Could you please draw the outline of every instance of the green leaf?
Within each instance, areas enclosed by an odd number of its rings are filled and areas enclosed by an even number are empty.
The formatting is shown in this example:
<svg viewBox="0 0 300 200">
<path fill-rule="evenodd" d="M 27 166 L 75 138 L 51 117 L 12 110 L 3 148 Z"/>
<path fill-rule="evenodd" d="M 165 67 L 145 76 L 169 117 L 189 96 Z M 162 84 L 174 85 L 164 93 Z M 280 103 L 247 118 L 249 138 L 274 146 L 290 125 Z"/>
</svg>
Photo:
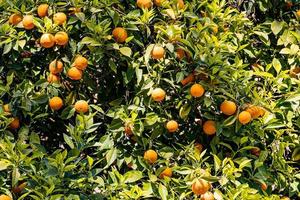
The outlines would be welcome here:
<svg viewBox="0 0 300 200">
<path fill-rule="evenodd" d="M 130 57 L 132 54 L 132 52 L 130 48 L 128 47 L 123 47 L 119 49 L 121 53 L 122 54 L 128 57 Z"/>
<path fill-rule="evenodd" d="M 179 114 L 180 118 L 185 119 L 187 118 L 191 110 L 191 106 L 188 104 L 183 105 L 180 109 Z"/>
<path fill-rule="evenodd" d="M 8 160 L 4 159 L 1 159 L 0 162 L 0 171 L 5 170 L 10 166 L 13 164 Z"/>
<path fill-rule="evenodd" d="M 160 196 L 162 199 L 163 200 L 167 200 L 168 194 L 167 188 L 162 184 L 160 184 L 159 187 L 159 192 Z"/>
<path fill-rule="evenodd" d="M 282 30 L 284 23 L 285 22 L 280 22 L 275 20 L 275 22 L 274 20 L 271 24 L 271 29 L 274 34 L 275 35 L 276 35 Z"/>
<path fill-rule="evenodd" d="M 74 144 L 72 140 L 72 138 L 65 134 L 63 134 L 64 141 L 66 142 L 71 149 L 74 149 Z"/>
<path fill-rule="evenodd" d="M 280 61 L 276 58 L 274 58 L 272 62 L 272 64 L 277 73 L 279 73 L 280 72 L 282 67 Z"/>
<path fill-rule="evenodd" d="M 296 94 L 292 95 L 285 100 L 287 102 L 293 102 L 300 101 L 300 93 L 298 94 Z"/>
<path fill-rule="evenodd" d="M 125 179 L 124 183 L 131 183 L 135 182 L 139 180 L 143 177 L 143 175 L 141 171 L 131 170 L 133 171 L 129 171 L 124 174 L 124 179 Z"/>
<path fill-rule="evenodd" d="M 106 167 L 108 167 L 116 160 L 117 156 L 117 152 L 118 152 L 116 148 L 113 148 L 109 150 L 106 155 L 106 159 L 107 163 Z"/>
</svg>

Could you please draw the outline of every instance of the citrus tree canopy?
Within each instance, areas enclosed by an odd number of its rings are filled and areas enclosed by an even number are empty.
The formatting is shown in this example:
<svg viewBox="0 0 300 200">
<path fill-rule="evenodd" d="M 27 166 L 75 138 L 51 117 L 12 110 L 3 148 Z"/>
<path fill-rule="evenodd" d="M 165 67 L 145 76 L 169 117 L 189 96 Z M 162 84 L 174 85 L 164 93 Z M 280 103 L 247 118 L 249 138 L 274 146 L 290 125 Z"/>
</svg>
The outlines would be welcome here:
<svg viewBox="0 0 300 200">
<path fill-rule="evenodd" d="M 300 124 L 300 1 L 293 0 L 94 0 L 0 0 L 0 200 L 101 200 L 138 199 L 187 200 L 191 199 L 212 200 L 283 200 L 299 198 Z"/>
</svg>

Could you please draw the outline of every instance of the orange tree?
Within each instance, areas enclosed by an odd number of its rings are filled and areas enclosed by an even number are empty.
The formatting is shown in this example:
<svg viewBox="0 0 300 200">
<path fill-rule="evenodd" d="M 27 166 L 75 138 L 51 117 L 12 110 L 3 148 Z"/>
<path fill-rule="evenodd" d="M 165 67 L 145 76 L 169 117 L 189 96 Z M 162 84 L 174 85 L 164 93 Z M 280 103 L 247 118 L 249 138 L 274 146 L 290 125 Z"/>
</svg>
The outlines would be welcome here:
<svg viewBox="0 0 300 200">
<path fill-rule="evenodd" d="M 300 128 L 299 57 L 299 7 L 298 2 L 262 0 L 257 1 L 211 0 L 121 0 L 59 0 L 1 0 L 0 5 L 0 150 L 0 199 L 191 199 L 199 197 L 205 200 L 216 199 L 296 199 L 299 195 L 299 132 Z"/>
</svg>

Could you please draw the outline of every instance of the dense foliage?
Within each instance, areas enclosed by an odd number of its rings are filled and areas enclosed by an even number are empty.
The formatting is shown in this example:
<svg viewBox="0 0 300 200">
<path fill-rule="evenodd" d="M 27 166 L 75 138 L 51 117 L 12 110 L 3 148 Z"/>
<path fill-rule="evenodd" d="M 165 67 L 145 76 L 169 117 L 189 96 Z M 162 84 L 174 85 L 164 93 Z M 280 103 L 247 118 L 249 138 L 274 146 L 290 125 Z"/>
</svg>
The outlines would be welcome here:
<svg viewBox="0 0 300 200">
<path fill-rule="evenodd" d="M 1 200 L 7 199 L 7 195 L 14 199 L 54 200 L 59 199 L 77 200 L 82 199 L 194 199 L 198 196 L 205 200 L 216 199 L 295 199 L 299 198 L 300 122 L 300 23 L 300 7 L 298 1 L 270 0 L 189 0 L 77 0 L 0 0 L 0 195 Z"/>
</svg>

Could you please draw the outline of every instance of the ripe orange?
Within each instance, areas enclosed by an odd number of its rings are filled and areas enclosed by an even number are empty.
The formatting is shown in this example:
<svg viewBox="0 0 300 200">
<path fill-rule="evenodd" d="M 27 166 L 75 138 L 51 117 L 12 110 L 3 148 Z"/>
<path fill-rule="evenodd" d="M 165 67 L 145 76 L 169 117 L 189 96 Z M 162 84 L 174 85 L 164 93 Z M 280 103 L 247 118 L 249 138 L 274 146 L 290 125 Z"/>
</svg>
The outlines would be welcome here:
<svg viewBox="0 0 300 200">
<path fill-rule="evenodd" d="M 18 118 L 16 116 L 10 124 L 9 127 L 12 129 L 18 129 L 20 126 L 20 122 Z"/>
<path fill-rule="evenodd" d="M 12 198 L 7 195 L 0 195 L 0 200 L 12 200 Z"/>
<path fill-rule="evenodd" d="M 216 132 L 216 123 L 214 121 L 210 120 L 206 121 L 203 125 L 203 132 L 207 135 L 214 135 Z"/>
<path fill-rule="evenodd" d="M 164 177 L 172 177 L 172 169 L 168 167 L 167 168 L 163 170 L 159 176 L 162 180 Z"/>
<path fill-rule="evenodd" d="M 181 48 L 178 48 L 176 51 L 176 55 L 177 59 L 181 60 L 186 57 L 187 57 L 185 50 Z"/>
<path fill-rule="evenodd" d="M 242 111 L 239 115 L 238 118 L 239 122 L 244 125 L 250 122 L 252 118 L 251 119 L 251 114 L 250 113 L 246 111 Z"/>
<path fill-rule="evenodd" d="M 251 154 L 257 156 L 257 158 L 260 154 L 260 150 L 261 152 L 260 148 L 256 147 L 255 147 L 250 150 Z"/>
<path fill-rule="evenodd" d="M 166 127 L 168 131 L 168 132 L 172 133 L 177 131 L 178 129 L 178 124 L 175 120 L 171 120 L 167 122 Z"/>
<path fill-rule="evenodd" d="M 289 9 L 293 6 L 293 3 L 290 1 L 286 2 L 286 6 L 288 10 Z"/>
<path fill-rule="evenodd" d="M 263 108 L 259 106 L 253 106 L 251 105 L 245 110 L 251 114 L 251 118 L 254 119 L 255 119 L 264 115 L 265 113 L 265 112 L 264 108 Z"/>
<path fill-rule="evenodd" d="M 24 17 L 22 21 L 23 26 L 26 30 L 30 30 L 34 28 L 35 26 L 33 22 L 33 15 L 28 15 L 24 16 Z"/>
<path fill-rule="evenodd" d="M 181 81 L 181 84 L 184 86 L 189 83 L 194 81 L 195 79 L 195 77 L 193 73 L 192 73 L 189 75 Z"/>
<path fill-rule="evenodd" d="M 136 2 L 138 7 L 142 9 L 148 9 L 152 7 L 152 0 L 137 0 L 137 2 Z"/>
<path fill-rule="evenodd" d="M 185 5 L 183 0 L 178 0 L 178 1 L 177 5 L 179 9 L 184 9 L 184 7 Z"/>
<path fill-rule="evenodd" d="M 164 100 L 166 95 L 166 93 L 163 89 L 159 88 L 155 88 L 152 92 L 151 96 L 154 101 L 159 102 Z"/>
<path fill-rule="evenodd" d="M 214 26 L 211 28 L 214 34 L 217 34 L 218 32 L 218 26 Z"/>
<path fill-rule="evenodd" d="M 201 179 L 196 179 L 192 185 L 192 190 L 195 195 L 200 195 L 204 194 L 210 189 L 210 185 L 209 182 L 205 181 L 207 180 Z"/>
<path fill-rule="evenodd" d="M 50 73 L 47 79 L 48 82 L 51 83 L 59 83 L 60 81 L 60 77 L 54 74 L 52 74 Z"/>
<path fill-rule="evenodd" d="M 84 113 L 88 112 L 89 108 L 89 107 L 88 103 L 84 100 L 80 100 L 76 102 L 74 106 L 76 111 L 76 112 L 80 113 Z"/>
<path fill-rule="evenodd" d="M 55 44 L 55 39 L 53 35 L 48 33 L 44 33 L 41 37 L 40 39 L 40 43 L 42 47 L 46 48 L 50 48 L 54 46 Z"/>
<path fill-rule="evenodd" d="M 67 17 L 65 13 L 61 12 L 57 12 L 59 13 L 54 14 L 53 19 L 54 23 L 58 25 L 62 25 L 63 24 L 67 21 Z"/>
<path fill-rule="evenodd" d="M 53 74 L 58 74 L 62 72 L 63 70 L 63 64 L 62 62 L 58 60 L 56 60 L 52 61 L 49 65 L 49 71 Z"/>
<path fill-rule="evenodd" d="M 69 40 L 68 34 L 66 32 L 60 31 L 61 32 L 57 32 L 54 37 L 55 37 L 55 43 L 58 45 L 63 46 L 67 44 Z"/>
<path fill-rule="evenodd" d="M 73 66 L 80 70 L 85 70 L 88 65 L 88 61 L 85 57 L 81 56 L 77 56 L 74 61 Z"/>
<path fill-rule="evenodd" d="M 209 192 L 204 193 L 206 194 L 201 195 L 201 196 L 200 200 L 214 200 L 215 199 L 213 193 L 212 193 L 208 191 Z"/>
<path fill-rule="evenodd" d="M 153 150 L 147 150 L 144 154 L 144 159 L 150 164 L 154 164 L 157 160 L 158 156 L 156 152 Z"/>
<path fill-rule="evenodd" d="M 49 5 L 47 4 L 42 4 L 40 5 L 39 5 L 37 10 L 38 16 L 42 18 L 48 15 L 48 11 Z"/>
<path fill-rule="evenodd" d="M 73 80 L 79 80 L 81 79 L 83 74 L 81 70 L 80 70 L 75 67 L 71 67 L 68 71 L 67 73 L 69 78 Z"/>
<path fill-rule="evenodd" d="M 195 150 L 199 152 L 200 153 L 201 153 L 203 149 L 203 145 L 199 143 L 195 143 L 194 146 Z"/>
<path fill-rule="evenodd" d="M 3 108 L 4 112 L 9 112 L 7 113 L 11 112 L 9 104 L 5 104 L 4 106 L 3 104 Z"/>
<path fill-rule="evenodd" d="M 49 105 L 51 109 L 56 111 L 62 108 L 63 104 L 63 100 L 59 97 L 54 97 L 49 100 Z"/>
<path fill-rule="evenodd" d="M 154 4 L 157 6 L 161 6 L 161 5 L 163 1 L 164 0 L 154 0 Z"/>
<path fill-rule="evenodd" d="M 224 100 L 220 106 L 220 110 L 223 111 L 221 112 L 228 116 L 233 115 L 236 111 L 237 107 L 235 103 L 233 101 L 229 101 L 225 100 L 225 102 Z"/>
<path fill-rule="evenodd" d="M 262 182 L 264 183 L 261 183 L 261 189 L 264 191 L 266 191 L 268 187 L 266 183 Z"/>
<path fill-rule="evenodd" d="M 132 129 L 132 127 L 133 129 L 132 124 L 126 124 L 124 128 L 125 134 L 127 137 L 131 137 L 133 134 Z"/>
<path fill-rule="evenodd" d="M 12 14 L 9 18 L 9 23 L 13 25 L 16 25 L 22 21 L 22 16 L 20 14 L 14 13 L 16 14 Z"/>
<path fill-rule="evenodd" d="M 203 96 L 203 95 L 205 91 L 202 85 L 196 83 L 191 87 L 190 92 L 190 94 L 194 97 L 199 97 Z"/>
<path fill-rule="evenodd" d="M 128 36 L 127 32 L 124 28 L 120 27 L 116 27 L 113 31 L 112 33 L 114 38 L 116 42 L 120 43 L 124 43 L 126 40 Z"/>
<path fill-rule="evenodd" d="M 297 17 L 300 17 L 300 11 L 299 9 L 296 13 Z"/>
<path fill-rule="evenodd" d="M 27 185 L 27 184 L 28 183 L 24 182 L 19 185 L 13 188 L 12 187 L 12 192 L 15 193 L 21 193 Z"/>
<path fill-rule="evenodd" d="M 165 52 L 164 48 L 160 46 L 156 45 L 155 45 L 151 53 L 152 58 L 155 59 L 160 59 L 164 58 Z"/>
</svg>

